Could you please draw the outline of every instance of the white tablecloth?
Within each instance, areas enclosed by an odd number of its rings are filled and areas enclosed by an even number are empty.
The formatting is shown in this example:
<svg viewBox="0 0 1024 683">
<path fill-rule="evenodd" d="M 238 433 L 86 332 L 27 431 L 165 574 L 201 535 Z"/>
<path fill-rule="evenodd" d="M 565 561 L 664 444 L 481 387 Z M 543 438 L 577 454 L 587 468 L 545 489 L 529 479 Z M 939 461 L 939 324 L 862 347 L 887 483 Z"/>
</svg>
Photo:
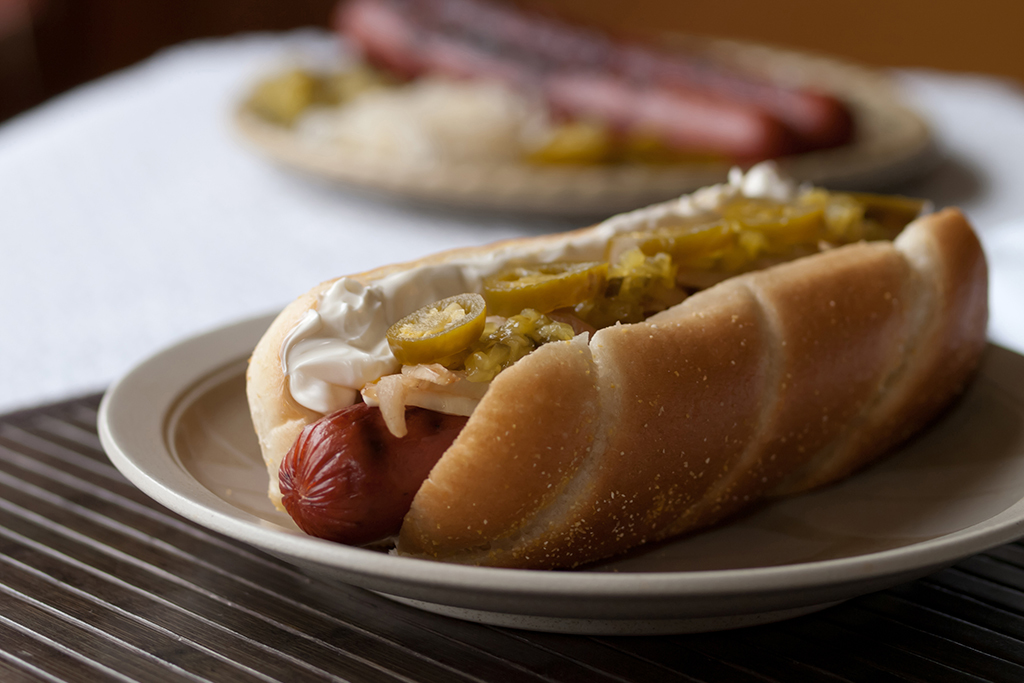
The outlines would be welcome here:
<svg viewBox="0 0 1024 683">
<path fill-rule="evenodd" d="M 277 309 L 322 279 L 440 250 L 574 225 L 417 210 L 384 203 L 309 182 L 269 166 L 233 137 L 227 114 L 251 80 L 300 50 L 331 50 L 332 40 L 318 32 L 298 32 L 286 35 L 254 35 L 186 44 L 163 52 L 141 64 L 82 87 L 0 126 L 0 315 L 5 322 L 0 338 L 0 412 L 100 390 L 143 358 L 180 339 L 244 317 Z M 1024 290 L 1024 192 L 1020 190 L 1024 152 L 1024 95 L 1013 85 L 989 78 L 911 71 L 897 74 L 910 102 L 929 117 L 948 160 L 934 173 L 902 191 L 931 198 L 938 206 L 958 204 L 971 216 L 984 237 L 992 266 L 993 340 L 1024 351 L 1024 321 L 1018 301 Z"/>
</svg>

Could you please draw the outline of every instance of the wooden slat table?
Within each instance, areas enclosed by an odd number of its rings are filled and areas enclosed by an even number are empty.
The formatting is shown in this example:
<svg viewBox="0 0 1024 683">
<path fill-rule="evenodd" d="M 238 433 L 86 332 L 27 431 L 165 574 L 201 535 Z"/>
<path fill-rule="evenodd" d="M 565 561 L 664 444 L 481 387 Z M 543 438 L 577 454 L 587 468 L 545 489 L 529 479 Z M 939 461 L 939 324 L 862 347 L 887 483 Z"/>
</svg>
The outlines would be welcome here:
<svg viewBox="0 0 1024 683">
<path fill-rule="evenodd" d="M 322 584 L 281 561 L 176 516 L 137 490 L 105 459 L 95 429 L 98 395 L 0 417 L 0 681 L 433 681 L 647 682 L 652 681 L 1024 681 L 1024 545 L 1015 542 L 969 559 L 929 577 L 804 617 L 776 624 L 728 632 L 670 637 L 583 637 L 526 632 L 462 622 L 405 607 L 358 588 L 341 589 Z"/>
</svg>

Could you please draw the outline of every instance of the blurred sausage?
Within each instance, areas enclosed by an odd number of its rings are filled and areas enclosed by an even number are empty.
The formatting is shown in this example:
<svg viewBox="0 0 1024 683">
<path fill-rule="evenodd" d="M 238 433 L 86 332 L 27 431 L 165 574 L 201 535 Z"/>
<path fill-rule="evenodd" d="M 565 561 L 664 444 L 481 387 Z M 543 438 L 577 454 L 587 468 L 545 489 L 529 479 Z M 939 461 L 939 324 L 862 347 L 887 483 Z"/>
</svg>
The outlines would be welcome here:
<svg viewBox="0 0 1024 683">
<path fill-rule="evenodd" d="M 711 91 L 696 91 L 679 86 L 668 87 L 654 82 L 639 82 L 614 73 L 562 65 L 519 53 L 514 58 L 464 35 L 440 31 L 418 18 L 428 6 L 410 2 L 407 6 L 421 11 L 400 11 L 404 4 L 393 0 L 354 0 L 342 6 L 337 18 L 338 30 L 357 45 L 368 61 L 408 78 L 429 74 L 439 74 L 457 78 L 494 79 L 520 90 L 541 95 L 556 114 L 573 119 L 598 119 L 619 133 L 655 134 L 677 149 L 750 161 L 779 156 L 795 149 L 794 139 L 783 123 L 756 107 L 728 100 Z"/>
<path fill-rule="evenodd" d="M 335 22 L 339 31 L 355 42 L 373 62 L 409 77 L 432 73 L 467 78 L 495 78 L 518 88 L 540 91 L 560 114 L 572 117 L 600 117 L 615 129 L 661 133 L 672 146 L 689 151 L 717 153 L 736 158 L 756 159 L 844 144 L 853 134 L 853 121 L 848 108 L 836 98 L 823 93 L 782 87 L 725 69 L 706 59 L 610 38 L 601 32 L 480 0 L 353 0 L 340 6 Z M 648 113 L 624 112 L 632 104 Z"/>
</svg>

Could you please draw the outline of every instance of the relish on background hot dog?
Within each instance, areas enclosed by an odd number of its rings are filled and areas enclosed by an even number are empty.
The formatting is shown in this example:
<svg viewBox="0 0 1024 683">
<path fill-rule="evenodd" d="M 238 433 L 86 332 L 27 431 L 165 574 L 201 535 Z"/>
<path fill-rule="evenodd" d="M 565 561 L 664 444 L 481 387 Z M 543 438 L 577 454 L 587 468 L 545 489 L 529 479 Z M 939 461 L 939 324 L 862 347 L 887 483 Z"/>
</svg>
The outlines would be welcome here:
<svg viewBox="0 0 1024 683">
<path fill-rule="evenodd" d="M 624 214 L 585 230 L 464 249 L 321 284 L 286 308 L 254 350 L 248 375 L 249 405 L 271 479 L 270 495 L 307 533 L 360 545 L 396 535 L 399 554 L 473 564 L 543 568 L 574 566 L 723 520 L 767 497 L 803 491 L 844 477 L 895 446 L 933 419 L 964 387 L 985 348 L 987 270 L 979 242 L 963 216 L 953 209 L 911 220 L 922 205 L 909 200 L 846 195 L 793 186 L 765 164 L 679 200 Z M 478 294 L 501 316 L 487 320 Z"/>
</svg>

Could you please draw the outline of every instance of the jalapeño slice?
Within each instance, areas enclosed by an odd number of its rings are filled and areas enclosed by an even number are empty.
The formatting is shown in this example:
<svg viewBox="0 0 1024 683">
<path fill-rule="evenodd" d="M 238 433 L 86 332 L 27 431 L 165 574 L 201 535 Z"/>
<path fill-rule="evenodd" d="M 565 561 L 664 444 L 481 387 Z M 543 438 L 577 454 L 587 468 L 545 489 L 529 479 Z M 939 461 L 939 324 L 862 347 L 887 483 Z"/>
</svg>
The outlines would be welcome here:
<svg viewBox="0 0 1024 683">
<path fill-rule="evenodd" d="M 788 247 L 796 245 L 815 245 L 820 238 L 824 227 L 825 211 L 819 206 L 783 203 L 765 199 L 742 198 L 731 202 L 723 208 L 723 218 L 738 223 L 741 230 L 750 231 L 764 235 L 768 243 L 769 249 Z"/>
<path fill-rule="evenodd" d="M 267 120 L 285 126 L 291 126 L 303 111 L 313 103 L 317 80 L 309 73 L 296 69 L 267 80 L 259 84 L 247 103 L 249 108 Z"/>
<path fill-rule="evenodd" d="M 558 262 L 510 268 L 486 279 L 483 285 L 483 294 L 490 313 L 506 317 L 516 315 L 528 308 L 545 313 L 561 308 L 570 307 L 594 297 L 603 292 L 609 264 L 602 262 L 588 262 L 580 263 Z"/>
<path fill-rule="evenodd" d="M 393 355 L 402 365 L 413 365 L 435 362 L 463 351 L 480 338 L 484 328 L 487 312 L 483 297 L 474 293 L 466 293 L 447 298 L 421 308 L 398 321 L 388 329 L 386 336 Z"/>
<path fill-rule="evenodd" d="M 667 253 L 675 263 L 684 268 L 713 268 L 726 250 L 734 248 L 736 237 L 733 227 L 725 221 L 718 220 L 710 222 L 677 226 L 667 226 L 653 230 L 622 233 L 613 237 L 609 246 L 608 255 L 609 261 L 616 262 L 625 253 L 637 247 L 647 256 L 653 256 L 659 253 Z"/>
<path fill-rule="evenodd" d="M 885 230 L 893 235 L 897 234 L 908 224 L 919 216 L 924 210 L 927 203 L 925 200 L 895 195 L 882 195 L 863 193 L 850 193 L 850 197 L 864 205 L 864 215 L 866 219 L 877 221 Z"/>
<path fill-rule="evenodd" d="M 550 137 L 543 146 L 530 153 L 527 158 L 531 163 L 546 164 L 598 164 L 608 161 L 612 146 L 612 134 L 606 125 L 584 121 L 574 121 L 556 127 Z"/>
</svg>

